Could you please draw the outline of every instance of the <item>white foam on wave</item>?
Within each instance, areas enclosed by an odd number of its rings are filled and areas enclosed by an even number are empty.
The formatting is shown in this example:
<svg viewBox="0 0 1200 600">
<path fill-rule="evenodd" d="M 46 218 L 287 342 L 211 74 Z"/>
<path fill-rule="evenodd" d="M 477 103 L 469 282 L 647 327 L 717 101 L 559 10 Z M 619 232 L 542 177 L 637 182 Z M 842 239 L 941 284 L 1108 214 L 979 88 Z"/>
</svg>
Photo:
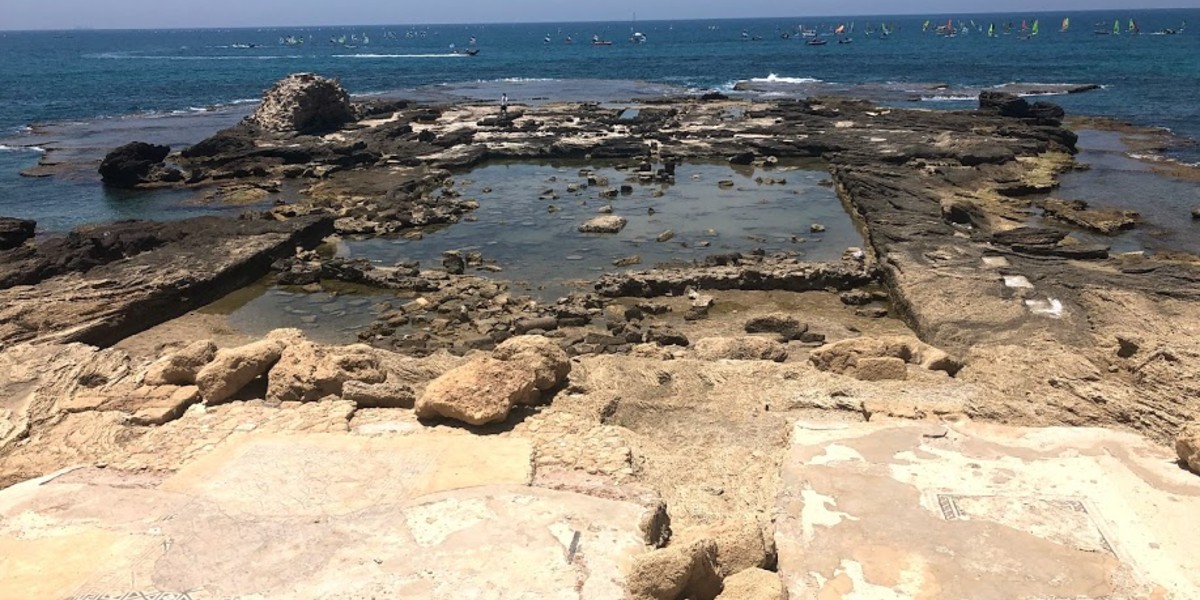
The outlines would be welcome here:
<svg viewBox="0 0 1200 600">
<path fill-rule="evenodd" d="M 767 78 L 753 78 L 749 81 L 755 83 L 782 84 L 790 84 L 799 85 L 813 83 L 821 83 L 822 80 L 815 78 L 809 78 L 803 77 L 799 78 L 793 77 L 781 77 L 774 73 L 770 73 Z"/>
<path fill-rule="evenodd" d="M 33 152 L 41 154 L 47 153 L 45 149 L 37 146 L 12 146 L 0 144 L 0 152 Z"/>
<path fill-rule="evenodd" d="M 86 58 L 109 60 L 151 60 L 174 61 L 222 61 L 255 60 L 294 60 L 306 58 L 302 55 L 295 55 L 231 56 L 181 56 L 175 55 L 167 56 L 136 55 L 116 53 L 105 53 L 101 54 L 86 55 Z"/>
<path fill-rule="evenodd" d="M 978 99 L 978 97 L 973 95 L 936 95 L 934 96 L 923 96 L 919 98 L 923 102 L 955 102 L 974 101 Z"/>
<path fill-rule="evenodd" d="M 443 54 L 344 54 L 332 55 L 333 58 L 370 59 L 394 59 L 417 58 L 461 58 L 469 55 L 454 53 L 445 53 Z"/>
</svg>

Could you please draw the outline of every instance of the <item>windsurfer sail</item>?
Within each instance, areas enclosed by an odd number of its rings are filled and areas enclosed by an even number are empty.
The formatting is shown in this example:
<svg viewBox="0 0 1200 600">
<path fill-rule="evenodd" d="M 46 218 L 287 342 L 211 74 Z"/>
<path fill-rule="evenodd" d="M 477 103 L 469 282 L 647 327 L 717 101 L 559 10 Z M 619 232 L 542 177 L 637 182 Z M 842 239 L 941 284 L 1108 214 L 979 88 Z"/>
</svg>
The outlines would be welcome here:
<svg viewBox="0 0 1200 600">
<path fill-rule="evenodd" d="M 1060 32 L 1066 33 L 1070 26 L 1070 18 L 1064 18 L 1061 25 Z"/>
</svg>

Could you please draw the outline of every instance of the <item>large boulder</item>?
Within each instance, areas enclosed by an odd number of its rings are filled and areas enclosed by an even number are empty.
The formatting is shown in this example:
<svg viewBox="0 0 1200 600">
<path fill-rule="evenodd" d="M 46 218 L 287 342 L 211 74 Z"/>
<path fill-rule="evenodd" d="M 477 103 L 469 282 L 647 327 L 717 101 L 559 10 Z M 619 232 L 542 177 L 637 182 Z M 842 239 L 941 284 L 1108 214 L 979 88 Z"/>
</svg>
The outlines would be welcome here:
<svg viewBox="0 0 1200 600">
<path fill-rule="evenodd" d="M 1022 97 L 1008 92 L 992 91 L 982 91 L 979 96 L 979 107 L 981 111 L 993 112 L 1003 116 L 1021 118 L 1029 116 L 1029 103 Z"/>
<path fill-rule="evenodd" d="M 772 533 L 764 529 L 757 521 L 750 519 L 743 519 L 685 530 L 671 543 L 685 545 L 696 541 L 709 540 L 716 545 L 715 569 L 720 577 L 728 577 L 748 569 L 757 568 L 767 569 L 774 568 L 777 562 L 777 552 Z"/>
<path fill-rule="evenodd" d="M 416 415 L 423 419 L 442 417 L 456 420 L 472 425 L 482 425 L 506 420 L 513 406 L 535 403 L 539 397 L 535 373 L 518 365 L 488 357 L 481 357 L 446 373 L 429 384 L 415 405 Z"/>
<path fill-rule="evenodd" d="M 0 250 L 8 250 L 22 245 L 34 236 L 36 227 L 36 221 L 5 217 L 0 217 Z"/>
<path fill-rule="evenodd" d="M 718 596 L 716 600 L 789 600 L 789 593 L 779 574 L 769 571 L 755 568 L 746 570 L 725 579 L 723 592 Z"/>
<path fill-rule="evenodd" d="M 159 181 L 182 181 L 182 176 L 177 170 L 166 167 L 163 162 L 170 152 L 170 147 L 140 142 L 132 142 L 107 153 L 98 170 L 105 185 L 121 188 L 132 188 L 141 184 Z"/>
<path fill-rule="evenodd" d="M 1176 448 L 1181 464 L 1194 473 L 1200 475 L 1200 421 L 1193 421 L 1185 426 L 1178 435 L 1176 439 Z"/>
<path fill-rule="evenodd" d="M 300 337 L 300 332 L 293 330 L 277 330 L 268 335 L 267 339 L 238 347 L 218 350 L 211 362 L 198 372 L 195 382 L 206 405 L 213 405 L 227 401 L 252 382 L 268 373 L 280 359 L 285 349 Z"/>
<path fill-rule="evenodd" d="M 775 340 L 765 337 L 713 337 L 699 340 L 694 346 L 695 356 L 702 360 L 763 360 L 779 362 L 785 361 L 788 355 L 786 346 Z"/>
<path fill-rule="evenodd" d="M 679 600 L 685 598 L 692 600 L 713 600 L 722 590 L 722 579 L 717 570 L 717 545 L 711 540 L 701 540 L 690 543 L 675 545 L 637 556 L 630 568 L 627 577 L 627 589 L 632 600 Z"/>
<path fill-rule="evenodd" d="M 905 336 L 852 338 L 823 346 L 810 353 L 810 361 L 818 370 L 851 376 L 864 380 L 875 381 L 887 379 L 904 379 L 906 375 L 906 365 L 911 364 L 930 370 L 939 370 L 954 376 L 961 368 L 961 363 L 942 351 L 911 337 Z"/>
<path fill-rule="evenodd" d="M 477 358 L 446 373 L 429 384 L 415 405 L 417 416 L 421 418 L 441 417 L 454 419 L 473 425 L 480 425 L 506 420 L 513 406 L 534 404 L 541 400 L 543 392 L 552 391 L 565 381 L 571 370 L 571 364 L 565 352 L 550 340 L 539 336 L 519 336 L 506 341 L 495 349 L 491 356 Z"/>
<path fill-rule="evenodd" d="M 151 365 L 144 378 L 145 385 L 160 386 L 165 385 L 186 386 L 195 384 L 198 373 L 215 358 L 217 347 L 211 340 L 201 340 L 195 342 Z"/>
<path fill-rule="evenodd" d="M 292 74 L 276 83 L 265 95 L 257 110 L 248 118 L 249 122 L 262 128 L 277 132 L 320 133 L 334 130 L 355 118 L 349 95 L 337 81 L 309 73 Z"/>
<path fill-rule="evenodd" d="M 535 376 L 535 385 L 539 391 L 551 390 L 565 380 L 571 371 L 572 365 L 566 352 L 550 339 L 542 336 L 519 336 L 510 339 L 499 345 L 492 353 L 493 358 L 522 365 L 532 369 Z"/>
<path fill-rule="evenodd" d="M 578 230 L 583 233 L 618 233 L 627 225 L 627 220 L 623 217 L 612 215 L 602 215 L 591 219 L 578 226 Z"/>
<path fill-rule="evenodd" d="M 387 376 L 380 366 L 379 358 L 373 349 L 364 345 L 355 345 L 343 347 L 323 347 L 308 341 L 289 344 L 283 351 L 278 361 L 269 372 L 266 399 L 269 403 L 317 401 L 330 396 L 342 396 L 345 383 L 352 381 L 374 384 L 384 383 Z"/>
</svg>

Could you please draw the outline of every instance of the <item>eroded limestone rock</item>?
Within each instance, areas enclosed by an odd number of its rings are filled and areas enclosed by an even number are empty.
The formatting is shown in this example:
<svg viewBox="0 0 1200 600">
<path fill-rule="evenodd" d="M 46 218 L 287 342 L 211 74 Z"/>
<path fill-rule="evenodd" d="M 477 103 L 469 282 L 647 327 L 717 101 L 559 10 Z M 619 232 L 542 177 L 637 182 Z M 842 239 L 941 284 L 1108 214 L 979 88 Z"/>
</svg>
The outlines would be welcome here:
<svg viewBox="0 0 1200 600">
<path fill-rule="evenodd" d="M 282 352 L 278 361 L 270 370 L 266 400 L 271 403 L 295 401 L 305 402 L 316 401 L 328 396 L 339 396 L 343 394 L 343 386 L 350 381 L 358 381 L 369 384 L 384 383 L 387 374 L 382 370 L 375 350 L 366 345 L 356 345 L 344 347 L 324 347 L 307 341 L 287 345 Z"/>
<path fill-rule="evenodd" d="M 1193 421 L 1185 426 L 1177 436 L 1175 445 L 1181 464 L 1193 472 L 1200 475 L 1200 421 Z"/>
<path fill-rule="evenodd" d="M 355 119 L 349 95 L 337 81 L 309 73 L 292 74 L 278 82 L 266 93 L 260 106 L 247 121 L 269 130 L 284 132 L 317 133 L 335 128 Z"/>
<path fill-rule="evenodd" d="M 288 344 L 286 340 L 290 337 L 295 338 L 299 337 L 299 332 L 294 330 L 277 330 L 269 335 L 266 339 L 239 347 L 222 349 L 217 351 L 212 362 L 199 371 L 196 377 L 196 383 L 206 404 L 212 405 L 221 403 L 229 399 L 260 376 L 266 375 L 280 359 Z"/>
<path fill-rule="evenodd" d="M 627 580 L 627 587 L 632 600 L 678 600 L 685 598 L 696 600 L 713 600 L 721 591 L 722 580 L 717 571 L 717 544 L 710 540 L 701 540 L 690 543 L 661 549 L 638 556 L 630 569 Z"/>
<path fill-rule="evenodd" d="M 193 343 L 155 363 L 149 368 L 144 378 L 144 383 L 152 386 L 171 385 L 182 386 L 195 384 L 197 375 L 216 355 L 217 347 L 212 340 L 200 340 Z"/>
<path fill-rule="evenodd" d="M 789 600 L 789 594 L 779 575 L 770 571 L 755 568 L 746 570 L 725 579 L 723 592 L 718 596 L 716 600 Z"/>
<path fill-rule="evenodd" d="M 786 361 L 788 355 L 786 347 L 778 341 L 763 337 L 713 337 L 699 340 L 694 347 L 696 357 L 702 360 L 764 360 L 778 362 Z"/>
<path fill-rule="evenodd" d="M 824 346 L 813 351 L 809 361 L 819 370 L 857 377 L 864 380 L 903 379 L 898 368 L 904 364 L 913 364 L 929 370 L 939 370 L 954 376 L 963 366 L 946 353 L 914 338 L 903 336 L 863 337 L 845 340 Z"/>
<path fill-rule="evenodd" d="M 505 420 L 513 406 L 535 403 L 539 397 L 536 374 L 533 369 L 519 368 L 510 363 L 489 357 L 482 357 L 446 373 L 429 384 L 417 402 L 415 407 L 418 418 L 446 417 L 474 425 L 481 425 Z"/>
</svg>

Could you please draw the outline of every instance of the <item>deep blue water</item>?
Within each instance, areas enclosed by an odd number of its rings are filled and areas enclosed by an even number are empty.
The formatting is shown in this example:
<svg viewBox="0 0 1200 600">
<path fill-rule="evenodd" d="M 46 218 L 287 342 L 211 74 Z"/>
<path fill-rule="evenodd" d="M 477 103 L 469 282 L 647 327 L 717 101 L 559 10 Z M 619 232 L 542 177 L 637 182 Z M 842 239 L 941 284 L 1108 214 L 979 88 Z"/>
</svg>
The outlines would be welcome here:
<svg viewBox="0 0 1200 600">
<path fill-rule="evenodd" d="M 990 39 L 978 30 L 949 39 L 922 32 L 924 17 L 898 17 L 652 22 L 635 24 L 649 39 L 639 46 L 628 42 L 632 23 L 441 26 L 370 26 L 328 29 L 0 32 L 0 136 L 19 135 L 7 146 L 49 142 L 70 146 L 74 137 L 87 152 L 140 137 L 186 144 L 232 121 L 274 81 L 291 72 L 312 71 L 340 78 L 350 91 L 360 94 L 407 90 L 410 95 L 452 94 L 491 98 L 506 90 L 517 102 L 533 99 L 626 99 L 634 95 L 730 88 L 734 82 L 747 79 L 818 80 L 830 85 L 893 93 L 895 103 L 924 95 L 923 107 L 961 107 L 970 103 L 941 101 L 929 86 L 938 83 L 979 88 L 1014 82 L 1103 84 L 1103 91 L 1054 98 L 1073 113 L 1110 115 L 1200 138 L 1200 29 L 1161 36 L 1148 34 L 1192 20 L 1200 28 L 1200 10 L 1149 11 L 1136 9 L 1119 13 L 1071 13 L 955 17 L 955 22 L 986 24 L 1040 20 L 1041 35 L 1024 41 L 1016 34 Z M 120 198 L 104 193 L 92 178 L 31 180 L 16 175 L 37 161 L 36 151 L 0 149 L 0 213 L 39 218 L 46 229 L 62 229 L 78 223 L 138 215 L 168 218 L 193 212 L 168 199 Z M 808 47 L 797 36 L 784 40 L 778 33 L 804 25 L 825 31 L 840 22 L 854 23 L 853 44 Z M 1138 19 L 1143 35 L 1094 35 L 1094 24 L 1120 20 L 1124 30 L 1129 18 Z M 450 43 L 464 48 L 471 36 L 478 38 L 478 57 L 450 55 Z M 331 44 L 329 38 L 365 34 L 372 39 L 353 48 Z M 52 124 L 46 135 L 29 137 L 18 136 L 31 124 Z M 884 22 L 895 31 L 886 39 L 866 33 Z M 611 47 L 594 47 L 588 42 L 594 34 L 615 42 Z M 146 115 L 185 114 L 184 118 L 154 123 Z M 305 39 L 303 46 L 280 46 L 282 35 Z M 1073 28 L 1060 34 L 1057 23 L 1070 16 Z M 949 15 L 928 15 L 934 23 L 944 23 Z M 232 106 L 226 111 L 202 112 L 215 105 Z"/>
</svg>

